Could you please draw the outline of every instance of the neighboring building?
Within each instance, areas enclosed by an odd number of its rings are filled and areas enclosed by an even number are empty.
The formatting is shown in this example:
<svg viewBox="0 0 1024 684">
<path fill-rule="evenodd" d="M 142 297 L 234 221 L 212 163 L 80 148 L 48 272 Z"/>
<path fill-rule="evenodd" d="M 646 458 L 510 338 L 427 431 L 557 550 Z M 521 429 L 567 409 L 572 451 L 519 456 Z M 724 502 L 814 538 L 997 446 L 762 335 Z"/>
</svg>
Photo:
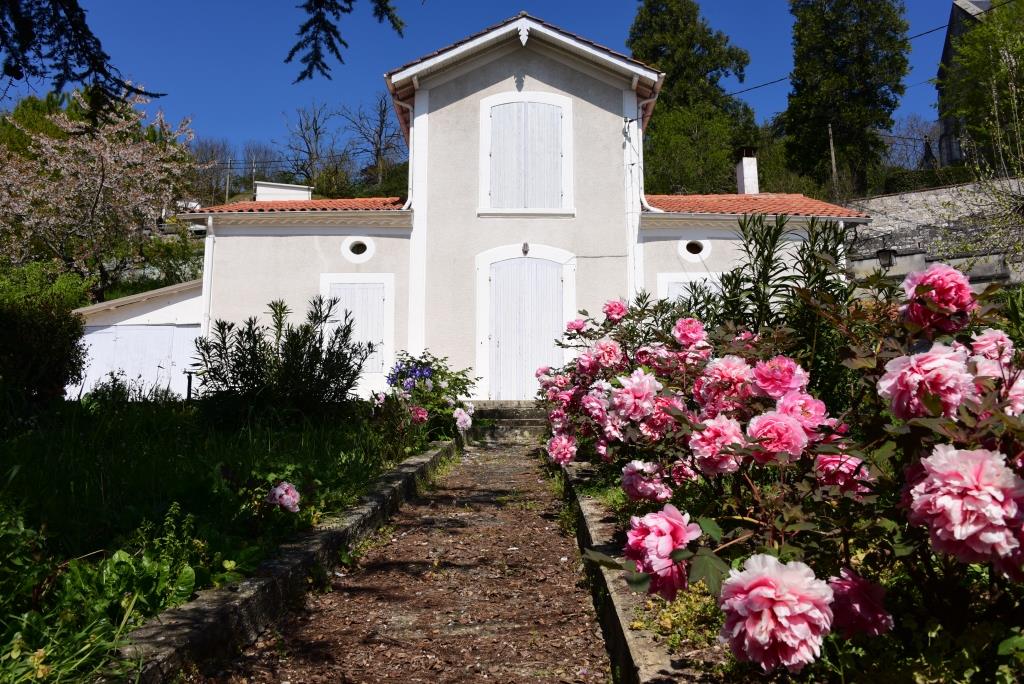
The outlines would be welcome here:
<svg viewBox="0 0 1024 684">
<path fill-rule="evenodd" d="M 938 159 L 940 167 L 963 162 L 963 154 L 959 144 L 960 124 L 956 118 L 944 115 L 945 88 L 943 82 L 945 71 L 952 63 L 954 52 L 953 42 L 962 35 L 992 7 L 992 0 L 952 0 L 951 9 L 942 54 L 937 74 L 937 88 L 940 131 L 938 144 L 939 150 Z"/>
<path fill-rule="evenodd" d="M 991 216 L 993 184 L 968 183 L 918 191 L 878 196 L 854 200 L 848 203 L 849 208 L 872 215 L 872 223 L 851 233 L 850 270 L 855 277 L 865 277 L 884 265 L 888 277 L 901 279 L 908 273 L 925 269 L 931 263 L 941 261 L 963 270 L 978 287 L 991 282 L 1018 283 L 1024 275 L 1002 252 L 983 247 L 987 230 L 982 216 Z M 1019 186 L 1019 179 L 998 182 Z"/>
<path fill-rule="evenodd" d="M 361 391 L 380 388 L 397 350 L 429 350 L 478 376 L 477 397 L 521 400 L 535 395 L 534 369 L 563 363 L 568 356 L 554 343 L 579 308 L 598 315 L 605 300 L 648 291 L 663 297 L 676 296 L 687 282 L 714 278 L 736 265 L 739 253 L 733 231 L 741 214 L 787 214 L 796 228 L 813 216 L 865 224 L 867 214 L 793 194 L 758 194 L 755 158 L 747 156 L 737 165 L 739 195 L 644 196 L 642 137 L 665 76 L 651 67 L 523 13 L 387 74 L 385 78 L 410 148 L 409 198 L 310 200 L 307 188 L 274 187 L 274 197 L 257 188 L 256 200 L 206 208 L 181 217 L 206 222 L 206 246 L 200 312 L 196 321 L 204 332 L 216 318 L 235 321 L 265 312 L 268 301 L 282 298 L 300 316 L 314 294 L 334 296 L 355 316 L 357 335 L 381 346 L 367 365 Z"/>
</svg>

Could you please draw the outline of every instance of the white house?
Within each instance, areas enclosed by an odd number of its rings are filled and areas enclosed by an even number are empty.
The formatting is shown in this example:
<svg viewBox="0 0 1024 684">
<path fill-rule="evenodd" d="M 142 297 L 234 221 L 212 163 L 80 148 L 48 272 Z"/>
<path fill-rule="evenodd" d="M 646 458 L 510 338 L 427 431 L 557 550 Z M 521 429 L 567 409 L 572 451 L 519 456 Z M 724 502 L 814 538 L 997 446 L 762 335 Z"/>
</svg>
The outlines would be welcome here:
<svg viewBox="0 0 1024 684">
<path fill-rule="evenodd" d="M 186 220 L 206 222 L 205 264 L 194 325 L 204 333 L 215 319 L 236 321 L 265 312 L 267 301 L 283 298 L 298 315 L 316 293 L 338 297 L 355 318 L 358 336 L 382 345 L 366 369 L 363 390 L 381 386 L 397 349 L 428 350 L 481 377 L 477 392 L 480 398 L 519 399 L 534 396 L 534 368 L 563 362 L 563 352 L 553 343 L 579 308 L 597 312 L 605 300 L 646 290 L 663 297 L 677 295 L 687 281 L 714 277 L 733 266 L 737 254 L 733 231 L 740 214 L 787 214 L 796 222 L 816 216 L 860 223 L 869 219 L 862 213 L 795 194 L 758 194 L 755 158 L 742 159 L 737 168 L 740 195 L 644 196 L 642 138 L 664 78 L 656 69 L 528 15 L 521 14 L 385 74 L 385 78 L 411 149 L 408 198 L 314 200 L 306 187 L 260 189 L 254 201 L 209 207 L 182 215 Z M 108 310 L 106 316 L 123 309 L 123 325 L 135 325 L 127 307 Z M 168 362 L 179 370 L 187 361 L 176 357 Z"/>
</svg>

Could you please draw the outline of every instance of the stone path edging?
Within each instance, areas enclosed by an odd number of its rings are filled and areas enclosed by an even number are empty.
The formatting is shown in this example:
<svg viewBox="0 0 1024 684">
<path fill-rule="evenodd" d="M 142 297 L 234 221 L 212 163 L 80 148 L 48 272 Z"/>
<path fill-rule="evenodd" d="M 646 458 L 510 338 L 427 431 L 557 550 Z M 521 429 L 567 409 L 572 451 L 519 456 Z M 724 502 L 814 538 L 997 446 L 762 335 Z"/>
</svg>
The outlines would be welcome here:
<svg viewBox="0 0 1024 684">
<path fill-rule="evenodd" d="M 406 459 L 379 479 L 357 505 L 336 514 L 325 516 L 312 532 L 300 539 L 280 546 L 278 555 L 263 562 L 254 576 L 227 587 L 199 591 L 195 599 L 181 606 L 164 611 L 127 635 L 129 646 L 121 650 L 124 656 L 142 664 L 137 679 L 141 684 L 159 684 L 173 679 L 189 664 L 230 653 L 254 641 L 260 633 L 275 623 L 287 610 L 291 602 L 308 590 L 308 578 L 315 567 L 330 568 L 336 564 L 337 552 L 377 529 L 415 492 L 417 480 L 429 475 L 440 462 L 461 451 L 461 440 L 432 445 L 429 451 Z"/>
<path fill-rule="evenodd" d="M 597 611 L 613 666 L 616 681 L 625 684 L 660 684 L 684 681 L 700 681 L 700 675 L 694 671 L 681 668 L 673 658 L 666 647 L 644 632 L 632 630 L 628 627 L 643 599 L 628 589 L 621 572 L 590 561 L 585 561 Z M 610 511 L 597 500 L 580 494 L 578 489 L 589 480 L 594 468 L 588 463 L 571 462 L 563 468 L 566 474 L 566 494 L 576 512 L 577 541 L 581 551 L 590 548 L 618 559 L 622 559 L 621 542 L 616 542 L 616 522 Z"/>
</svg>

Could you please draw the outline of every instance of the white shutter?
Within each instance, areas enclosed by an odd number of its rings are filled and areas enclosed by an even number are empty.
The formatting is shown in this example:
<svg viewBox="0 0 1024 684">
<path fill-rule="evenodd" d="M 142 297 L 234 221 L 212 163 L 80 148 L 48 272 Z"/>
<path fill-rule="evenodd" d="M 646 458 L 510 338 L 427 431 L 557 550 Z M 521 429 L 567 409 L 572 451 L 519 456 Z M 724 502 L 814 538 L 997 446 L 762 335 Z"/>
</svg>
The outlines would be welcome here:
<svg viewBox="0 0 1024 684">
<path fill-rule="evenodd" d="M 525 189 L 525 207 L 535 209 L 557 209 L 563 207 L 562 194 L 562 108 L 555 105 L 535 102 L 527 102 L 525 133 L 526 164 L 524 181 Z"/>
<path fill-rule="evenodd" d="M 525 162 L 524 132 L 526 116 L 526 102 L 512 102 L 491 107 L 490 207 L 498 209 L 524 208 L 525 197 L 523 185 Z"/>
<path fill-rule="evenodd" d="M 344 312 L 349 311 L 354 322 L 353 340 L 359 342 L 372 342 L 375 346 L 375 351 L 367 360 L 363 369 L 365 373 L 384 373 L 383 365 L 385 356 L 384 342 L 385 302 L 385 285 L 381 283 L 331 283 L 330 288 L 330 296 L 339 300 L 336 310 L 339 322 L 344 321 Z"/>
</svg>

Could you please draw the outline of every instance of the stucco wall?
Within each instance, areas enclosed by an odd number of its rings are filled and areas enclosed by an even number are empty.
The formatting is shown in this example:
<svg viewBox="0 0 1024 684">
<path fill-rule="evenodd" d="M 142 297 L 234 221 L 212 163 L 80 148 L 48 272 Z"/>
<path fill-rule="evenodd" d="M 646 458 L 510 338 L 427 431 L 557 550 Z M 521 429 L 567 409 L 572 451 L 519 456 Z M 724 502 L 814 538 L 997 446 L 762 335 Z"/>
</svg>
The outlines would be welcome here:
<svg viewBox="0 0 1024 684">
<path fill-rule="evenodd" d="M 597 311 L 607 298 L 627 295 L 627 245 L 623 121 L 623 86 L 616 86 L 531 49 L 528 45 L 429 89 L 428 150 L 428 226 L 426 276 L 426 346 L 437 354 L 449 356 L 455 367 L 474 366 L 476 325 L 475 255 L 501 245 L 544 244 L 577 254 L 576 287 L 577 307 Z M 483 97 L 516 90 L 559 93 L 572 98 L 575 217 L 478 217 L 480 101 Z"/>
<path fill-rule="evenodd" d="M 395 283 L 395 338 L 398 349 L 404 348 L 408 332 L 406 322 L 408 282 L 408 231 L 396 230 L 391 234 L 353 229 L 312 228 L 234 227 L 216 227 L 210 320 L 222 319 L 238 323 L 255 314 L 267 321 L 267 302 L 282 298 L 293 311 L 292 318 L 297 322 L 304 318 L 308 301 L 320 293 L 320 274 L 325 273 L 393 273 Z M 374 242 L 374 256 L 364 263 L 350 263 L 341 252 L 346 237 L 363 235 Z"/>
<path fill-rule="evenodd" d="M 658 295 L 657 279 L 659 273 L 684 273 L 695 274 L 720 273 L 730 270 L 735 266 L 740 253 L 738 243 L 728 230 L 720 229 L 681 228 L 677 231 L 658 230 L 654 235 L 646 235 L 641 228 L 641 237 L 644 267 L 644 288 L 653 295 Z M 701 241 L 704 245 L 704 250 L 698 258 L 686 259 L 680 253 L 680 246 L 691 240 Z"/>
</svg>

